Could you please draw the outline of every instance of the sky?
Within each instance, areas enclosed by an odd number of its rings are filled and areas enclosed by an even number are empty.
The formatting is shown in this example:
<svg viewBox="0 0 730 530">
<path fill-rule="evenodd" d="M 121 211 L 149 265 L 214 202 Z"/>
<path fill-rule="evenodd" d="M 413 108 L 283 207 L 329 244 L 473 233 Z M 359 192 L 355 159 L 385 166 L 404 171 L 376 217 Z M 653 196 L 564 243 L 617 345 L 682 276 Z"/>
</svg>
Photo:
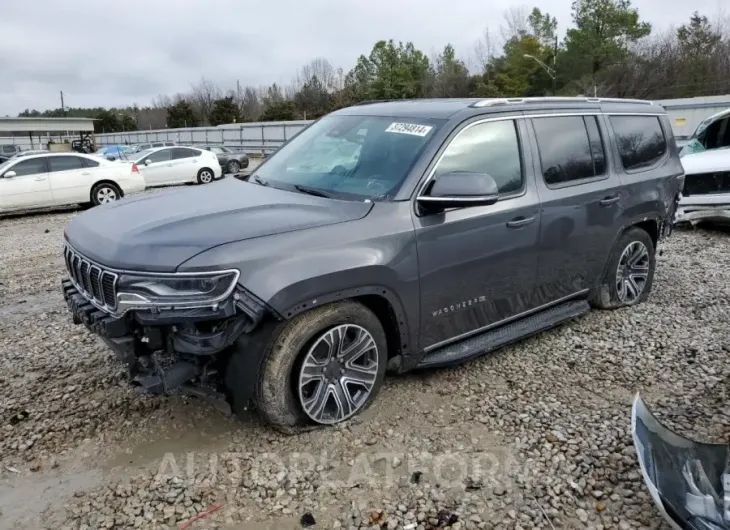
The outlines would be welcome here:
<svg viewBox="0 0 730 530">
<path fill-rule="evenodd" d="M 13 116 L 27 108 L 42 110 L 59 107 L 61 90 L 67 107 L 149 105 L 155 96 L 186 91 L 203 76 L 227 90 L 235 88 L 237 79 L 243 85 L 289 84 L 299 68 L 316 57 L 324 57 L 334 66 L 349 70 L 361 54 L 367 54 L 378 39 L 410 41 L 431 57 L 450 42 L 465 61 L 473 60 L 475 46 L 487 28 L 497 35 L 506 9 L 538 7 L 557 17 L 561 36 L 571 21 L 570 0 L 505 0 L 502 4 L 482 0 L 125 0 L 2 0 L 0 19 L 0 114 Z M 677 26 L 687 21 L 695 9 L 712 19 L 721 13 L 724 0 L 632 0 L 642 19 L 651 22 L 655 29 Z"/>
</svg>

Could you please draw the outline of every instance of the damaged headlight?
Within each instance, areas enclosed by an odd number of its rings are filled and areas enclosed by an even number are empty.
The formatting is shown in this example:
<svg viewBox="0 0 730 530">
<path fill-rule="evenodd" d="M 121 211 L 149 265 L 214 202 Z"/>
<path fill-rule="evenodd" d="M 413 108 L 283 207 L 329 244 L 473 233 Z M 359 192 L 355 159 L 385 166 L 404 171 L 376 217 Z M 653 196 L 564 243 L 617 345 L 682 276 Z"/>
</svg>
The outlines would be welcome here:
<svg viewBox="0 0 730 530">
<path fill-rule="evenodd" d="M 179 308 L 212 305 L 228 297 L 235 287 L 239 274 L 236 270 L 190 274 L 183 273 L 171 274 L 156 274 L 152 275 L 128 273 L 120 274 L 117 284 L 117 300 L 119 310 L 134 308 L 157 307 L 174 307 Z"/>
</svg>

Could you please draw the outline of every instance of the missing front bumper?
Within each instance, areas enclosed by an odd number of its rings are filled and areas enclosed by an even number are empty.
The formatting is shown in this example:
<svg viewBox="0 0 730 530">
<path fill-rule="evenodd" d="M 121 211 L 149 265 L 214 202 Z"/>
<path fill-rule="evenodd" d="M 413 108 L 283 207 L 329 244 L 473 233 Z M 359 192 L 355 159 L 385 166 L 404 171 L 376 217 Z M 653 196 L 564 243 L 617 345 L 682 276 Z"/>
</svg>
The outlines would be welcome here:
<svg viewBox="0 0 730 530">
<path fill-rule="evenodd" d="M 632 409 L 632 434 L 643 478 L 652 498 L 665 520 L 675 529 L 722 530 L 730 529 L 730 448 L 725 444 L 707 444 L 693 441 L 676 434 L 660 423 L 637 394 Z"/>
<path fill-rule="evenodd" d="M 679 203 L 675 216 L 674 222 L 695 224 L 702 221 L 725 224 L 730 224 L 730 194 L 709 194 L 705 195 L 694 195 L 687 197 L 681 197 Z"/>
</svg>

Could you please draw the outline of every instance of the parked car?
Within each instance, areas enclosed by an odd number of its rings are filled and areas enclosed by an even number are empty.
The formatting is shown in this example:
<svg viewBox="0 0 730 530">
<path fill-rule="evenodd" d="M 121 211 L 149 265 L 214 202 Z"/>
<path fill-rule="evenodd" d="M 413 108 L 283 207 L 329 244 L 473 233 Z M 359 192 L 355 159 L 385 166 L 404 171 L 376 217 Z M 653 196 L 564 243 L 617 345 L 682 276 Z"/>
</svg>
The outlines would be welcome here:
<svg viewBox="0 0 730 530">
<path fill-rule="evenodd" d="M 135 162 L 140 169 L 148 186 L 153 186 L 188 183 L 207 184 L 223 176 L 222 171 L 217 162 L 216 156 L 211 152 L 195 148 L 181 146 L 156 148 L 134 154 Z"/>
<path fill-rule="evenodd" d="M 248 167 L 249 163 L 248 155 L 242 151 L 237 151 L 225 146 L 205 146 L 203 149 L 213 152 L 217 157 L 221 167 L 225 173 L 230 173 L 235 174 Z"/>
<path fill-rule="evenodd" d="M 133 163 L 115 163 L 90 155 L 75 153 L 49 153 L 12 158 L 0 165 L 0 212 L 5 212 L 77 204 L 87 204 L 97 205 L 116 201 L 128 194 L 143 191 L 145 187 L 144 180 Z"/>
<path fill-rule="evenodd" d="M 677 223 L 686 222 L 694 224 L 701 221 L 726 224 L 730 222 L 730 148 L 726 147 L 704 151 L 700 151 L 686 155 L 681 158 L 685 173 L 685 178 L 678 210 L 675 219 Z"/>
<path fill-rule="evenodd" d="M 729 109 L 713 115 L 701 122 L 687 142 L 682 148 L 680 152 L 681 157 L 694 153 L 717 149 L 730 147 L 730 109 Z"/>
<path fill-rule="evenodd" d="M 168 147 L 178 145 L 174 142 L 170 141 L 159 141 L 157 142 L 145 143 L 132 146 L 134 152 L 140 152 L 160 147 Z"/>
<path fill-rule="evenodd" d="M 388 369 L 395 372 L 450 365 L 470 359 L 598 308 L 631 306 L 647 299 L 654 281 L 656 248 L 669 233 L 684 174 L 666 111 L 653 103 L 590 98 L 395 101 L 363 104 L 337 111 L 315 122 L 257 167 L 249 181 L 232 179 L 198 190 L 184 189 L 85 213 L 72 219 L 65 231 L 65 256 L 70 278 L 63 282 L 63 293 L 75 320 L 104 338 L 113 351 L 130 366 L 134 381 L 155 393 L 180 388 L 225 399 L 237 414 L 253 406 L 272 424 L 288 432 L 303 424 L 335 424 L 358 414 L 374 401 Z M 321 160 L 311 159 L 312 146 L 325 140 L 343 148 L 317 151 Z M 95 288 L 90 264 L 100 267 L 104 289 Z M 348 159 L 357 150 L 355 165 L 329 164 L 330 160 Z"/>
<path fill-rule="evenodd" d="M 30 155 L 43 154 L 47 154 L 50 152 L 46 149 L 42 149 L 40 150 L 30 150 L 22 151 L 18 152 L 10 157 L 11 158 L 15 159 L 26 156 Z"/>
<path fill-rule="evenodd" d="M 0 156 L 6 157 L 8 158 L 22 151 L 19 145 L 12 144 L 0 144 Z"/>
</svg>

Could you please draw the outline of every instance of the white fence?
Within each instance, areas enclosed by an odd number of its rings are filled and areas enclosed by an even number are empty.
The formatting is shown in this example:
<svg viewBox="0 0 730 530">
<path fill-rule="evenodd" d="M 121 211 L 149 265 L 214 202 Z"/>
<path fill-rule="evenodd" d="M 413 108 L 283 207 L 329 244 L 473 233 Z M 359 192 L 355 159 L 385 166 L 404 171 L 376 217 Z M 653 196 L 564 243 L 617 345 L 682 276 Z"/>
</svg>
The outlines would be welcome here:
<svg viewBox="0 0 730 530">
<path fill-rule="evenodd" d="M 139 144 L 157 141 L 172 141 L 180 144 L 193 145 L 222 145 L 238 148 L 251 153 L 268 153 L 273 151 L 308 125 L 312 121 L 288 121 L 284 122 L 264 122 L 222 125 L 217 127 L 200 127 L 127 132 L 100 134 L 95 135 L 97 147 L 122 144 Z"/>
</svg>

